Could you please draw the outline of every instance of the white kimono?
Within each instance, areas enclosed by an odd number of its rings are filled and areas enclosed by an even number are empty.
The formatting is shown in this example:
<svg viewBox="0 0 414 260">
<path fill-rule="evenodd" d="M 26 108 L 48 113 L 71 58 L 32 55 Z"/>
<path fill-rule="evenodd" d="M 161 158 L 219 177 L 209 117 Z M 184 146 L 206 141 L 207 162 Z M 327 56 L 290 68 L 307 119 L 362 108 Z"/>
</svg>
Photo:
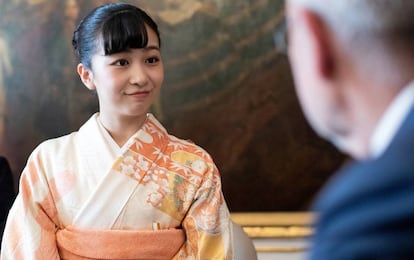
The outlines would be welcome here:
<svg viewBox="0 0 414 260">
<path fill-rule="evenodd" d="M 1 251 L 1 259 L 173 259 L 232 259 L 233 255 L 231 222 L 229 212 L 222 195 L 220 175 L 210 156 L 202 149 L 192 143 L 171 136 L 150 113 L 142 128 L 130 138 L 122 148 L 117 145 L 98 120 L 98 114 L 94 114 L 77 132 L 58 138 L 46 141 L 38 146 L 31 155 L 21 177 L 19 194 L 10 212 L 5 229 Z"/>
</svg>

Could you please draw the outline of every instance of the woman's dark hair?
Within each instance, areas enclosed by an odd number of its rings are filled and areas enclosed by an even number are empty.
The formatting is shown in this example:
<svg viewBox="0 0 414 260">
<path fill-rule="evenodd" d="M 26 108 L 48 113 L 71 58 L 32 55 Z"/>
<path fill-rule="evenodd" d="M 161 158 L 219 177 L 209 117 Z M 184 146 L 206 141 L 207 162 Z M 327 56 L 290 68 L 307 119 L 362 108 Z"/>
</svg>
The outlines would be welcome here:
<svg viewBox="0 0 414 260">
<path fill-rule="evenodd" d="M 83 19 L 79 24 L 73 35 L 72 44 L 79 62 L 91 69 L 91 57 L 102 43 L 104 50 L 104 54 L 108 55 L 121 52 L 131 48 L 143 48 L 147 46 L 148 42 L 148 33 L 145 26 L 146 25 L 153 29 L 158 36 L 159 44 L 161 44 L 160 36 L 157 25 L 150 16 L 138 7 L 124 3 L 114 3 L 105 5 L 96 8 Z"/>
</svg>

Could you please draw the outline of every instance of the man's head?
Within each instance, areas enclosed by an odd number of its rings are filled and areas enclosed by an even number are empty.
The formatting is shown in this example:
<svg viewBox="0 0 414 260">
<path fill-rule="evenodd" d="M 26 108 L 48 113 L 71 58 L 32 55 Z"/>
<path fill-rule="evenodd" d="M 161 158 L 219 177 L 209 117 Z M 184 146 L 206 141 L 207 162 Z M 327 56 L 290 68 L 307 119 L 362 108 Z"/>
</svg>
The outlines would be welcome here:
<svg viewBox="0 0 414 260">
<path fill-rule="evenodd" d="M 287 13 L 289 36 L 289 52 L 297 93 L 306 117 L 317 132 L 335 144 L 342 150 L 356 157 L 366 157 L 369 139 L 379 118 L 397 93 L 414 78 L 414 19 L 411 18 L 414 11 L 414 2 L 395 0 L 287 0 Z"/>
</svg>

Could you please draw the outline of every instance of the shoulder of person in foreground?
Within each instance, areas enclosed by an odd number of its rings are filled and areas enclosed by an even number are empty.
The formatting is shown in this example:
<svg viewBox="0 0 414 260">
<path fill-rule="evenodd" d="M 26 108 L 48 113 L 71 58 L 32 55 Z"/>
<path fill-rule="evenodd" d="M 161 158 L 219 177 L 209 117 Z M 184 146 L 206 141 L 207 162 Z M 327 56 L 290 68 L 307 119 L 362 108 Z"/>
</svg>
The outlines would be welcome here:
<svg viewBox="0 0 414 260">
<path fill-rule="evenodd" d="M 384 155 L 377 159 L 357 163 L 345 168 L 335 176 L 322 192 L 314 210 L 320 213 L 316 227 L 318 231 L 313 239 L 314 247 L 312 259 L 362 259 L 406 259 L 414 256 L 414 250 L 410 243 L 414 238 L 414 203 L 414 161 L 411 157 L 414 151 L 414 147 L 408 144 L 401 146 L 391 146 Z"/>
</svg>

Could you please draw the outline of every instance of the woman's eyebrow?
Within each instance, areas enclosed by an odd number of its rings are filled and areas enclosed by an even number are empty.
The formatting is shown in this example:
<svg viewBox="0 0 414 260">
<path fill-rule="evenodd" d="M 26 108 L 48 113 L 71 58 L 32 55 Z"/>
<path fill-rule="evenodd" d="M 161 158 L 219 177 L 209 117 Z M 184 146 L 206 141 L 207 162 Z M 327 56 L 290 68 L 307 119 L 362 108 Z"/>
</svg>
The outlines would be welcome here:
<svg viewBox="0 0 414 260">
<path fill-rule="evenodd" d="M 144 47 L 144 49 L 149 50 L 155 50 L 160 51 L 160 47 L 156 45 L 151 45 Z"/>
</svg>

